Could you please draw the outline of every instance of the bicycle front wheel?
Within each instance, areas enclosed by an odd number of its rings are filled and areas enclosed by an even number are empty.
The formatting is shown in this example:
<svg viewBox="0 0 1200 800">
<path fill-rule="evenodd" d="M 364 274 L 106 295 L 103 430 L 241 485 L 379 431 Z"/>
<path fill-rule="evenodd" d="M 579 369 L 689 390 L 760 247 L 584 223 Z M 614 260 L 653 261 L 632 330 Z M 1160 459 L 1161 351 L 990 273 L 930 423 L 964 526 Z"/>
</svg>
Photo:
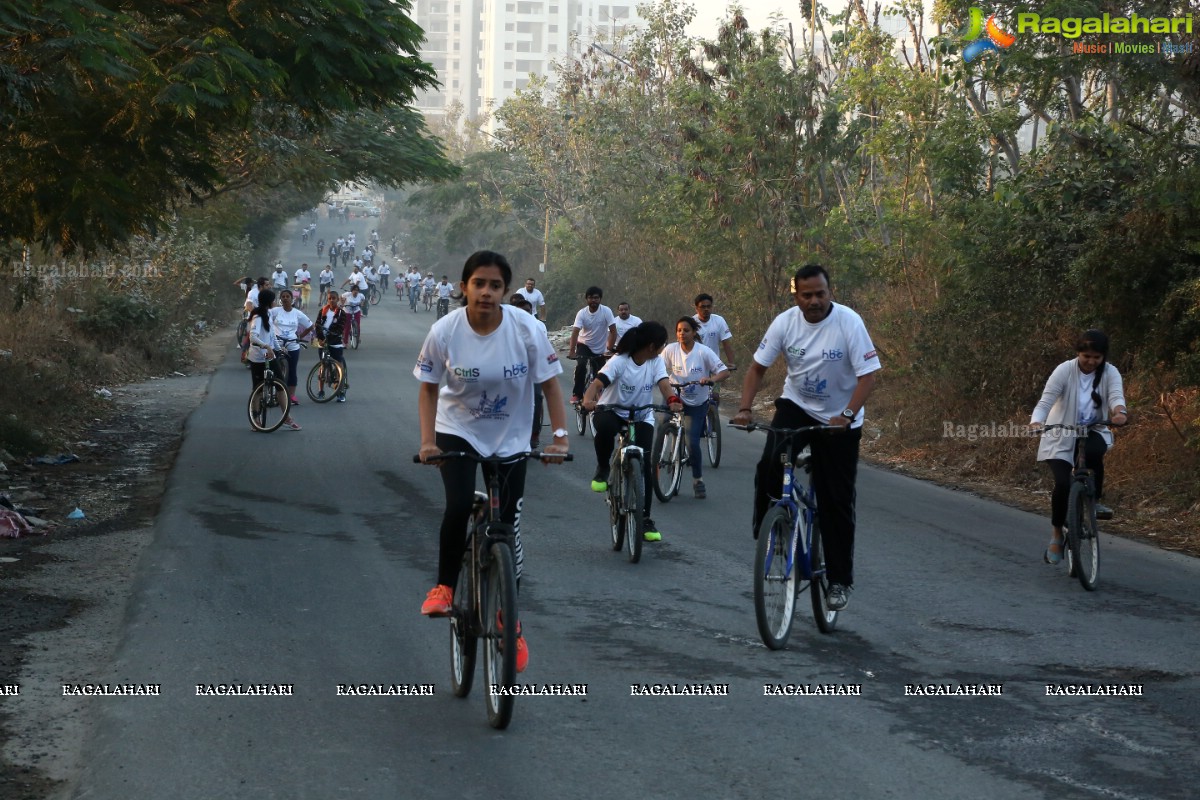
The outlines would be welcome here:
<svg viewBox="0 0 1200 800">
<path fill-rule="evenodd" d="M 719 410 L 716 405 L 710 404 L 707 411 L 707 434 L 705 438 L 708 461 L 712 468 L 719 468 L 721 457 L 721 431 Z"/>
<path fill-rule="evenodd" d="M 280 427 L 288 416 L 290 401 L 286 387 L 277 378 L 260 384 L 253 389 L 248 404 L 248 413 L 251 425 L 258 431 L 271 432 Z"/>
<path fill-rule="evenodd" d="M 469 544 L 459 575 L 454 597 L 451 621 L 451 662 L 452 692 L 457 697 L 466 697 L 471 690 L 475 668 L 477 649 L 477 639 L 472 629 L 474 613 L 472 600 L 473 592 L 471 577 L 471 549 Z"/>
<path fill-rule="evenodd" d="M 381 294 L 376 290 L 370 294 L 368 301 L 371 305 L 377 305 L 381 298 Z"/>
<path fill-rule="evenodd" d="M 644 531 L 643 509 L 644 505 L 644 481 L 642 470 L 641 458 L 634 454 L 626 458 L 622 475 L 623 491 L 623 507 L 625 542 L 628 558 L 631 563 L 638 563 L 642 554 Z"/>
<path fill-rule="evenodd" d="M 1096 587 L 1099 562 L 1099 545 L 1098 528 L 1095 515 L 1095 503 L 1088 489 L 1079 483 L 1074 483 L 1069 498 L 1067 535 L 1071 564 L 1071 572 L 1079 581 L 1085 590 L 1094 591 Z"/>
<path fill-rule="evenodd" d="M 680 431 L 668 425 L 656 434 L 654 446 L 652 453 L 654 478 L 653 490 L 660 501 L 664 503 L 669 502 L 678 490 L 681 471 L 679 439 Z"/>
<path fill-rule="evenodd" d="M 754 599 L 756 619 L 760 636 L 768 649 L 777 650 L 785 646 L 790 635 L 794 615 L 796 592 L 796 571 L 794 567 L 796 552 L 796 538 L 793 534 L 793 518 L 787 509 L 776 506 L 769 510 L 760 524 L 756 548 L 754 571 Z"/>
<path fill-rule="evenodd" d="M 576 418 L 576 429 L 578 434 L 583 436 L 587 428 L 587 424 L 588 412 L 584 410 L 582 403 L 575 404 Z"/>
<path fill-rule="evenodd" d="M 306 381 L 306 391 L 309 397 L 313 402 L 320 403 L 328 402 L 333 399 L 341 385 L 344 375 L 343 367 L 338 361 L 317 361 L 309 372 Z"/>
<path fill-rule="evenodd" d="M 624 519 L 621 506 L 622 484 L 621 476 L 618 470 L 610 468 L 606 501 L 608 505 L 612 547 L 613 551 L 620 551 L 624 544 L 625 532 Z"/>
<path fill-rule="evenodd" d="M 812 542 L 809 557 L 812 574 L 810 589 L 811 598 L 814 615 L 818 628 L 823 633 L 832 633 L 836 626 L 839 612 L 828 607 L 828 591 L 830 583 L 826 571 L 823 541 L 819 521 L 814 519 L 811 535 Z"/>
<path fill-rule="evenodd" d="M 488 721 L 493 728 L 504 729 L 510 723 L 513 711 L 514 695 L 495 692 L 499 688 L 510 688 L 515 685 L 516 673 L 518 614 L 516 584 L 512 552 L 506 542 L 492 544 L 490 562 L 483 576 L 483 607 L 481 611 L 485 627 L 485 673 Z"/>
</svg>

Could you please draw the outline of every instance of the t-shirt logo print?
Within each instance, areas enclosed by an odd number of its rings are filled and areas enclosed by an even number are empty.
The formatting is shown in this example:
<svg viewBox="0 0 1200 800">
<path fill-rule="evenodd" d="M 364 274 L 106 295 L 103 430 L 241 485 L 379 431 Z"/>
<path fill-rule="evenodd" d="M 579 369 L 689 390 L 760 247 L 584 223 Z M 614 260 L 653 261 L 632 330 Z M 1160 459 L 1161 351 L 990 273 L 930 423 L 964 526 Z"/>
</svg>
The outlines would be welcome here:
<svg viewBox="0 0 1200 800">
<path fill-rule="evenodd" d="M 827 379 L 819 378 L 811 378 L 804 376 L 802 390 L 804 394 L 816 397 L 821 397 L 823 396 L 828 383 Z"/>
<path fill-rule="evenodd" d="M 476 419 L 504 419 L 508 417 L 508 413 L 502 410 L 506 407 L 508 401 L 508 397 L 498 397 L 494 399 L 489 399 L 487 393 L 483 392 L 478 406 L 470 410 L 471 415 Z"/>
</svg>

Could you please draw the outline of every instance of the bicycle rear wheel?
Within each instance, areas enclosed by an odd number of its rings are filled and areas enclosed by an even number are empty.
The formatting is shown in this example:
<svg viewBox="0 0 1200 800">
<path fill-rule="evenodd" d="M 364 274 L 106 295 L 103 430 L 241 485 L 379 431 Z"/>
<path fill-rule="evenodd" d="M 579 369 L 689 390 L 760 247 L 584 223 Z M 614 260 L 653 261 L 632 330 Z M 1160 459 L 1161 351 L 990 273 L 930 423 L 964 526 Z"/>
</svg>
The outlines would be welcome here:
<svg viewBox="0 0 1200 800">
<path fill-rule="evenodd" d="M 656 434 L 654 446 L 652 453 L 654 472 L 654 482 L 653 489 L 660 502 L 668 503 L 678 490 L 682 468 L 680 460 L 681 450 L 679 441 L 680 431 L 668 425 Z"/>
<path fill-rule="evenodd" d="M 716 405 L 710 403 L 707 412 L 707 434 L 705 438 L 708 461 L 712 468 L 718 468 L 721 460 L 721 432 L 719 411 Z"/>
<path fill-rule="evenodd" d="M 1068 504 L 1068 514 L 1067 537 L 1072 569 L 1070 573 L 1077 578 L 1085 590 L 1094 591 L 1097 583 L 1099 560 L 1099 542 L 1094 503 L 1090 491 L 1078 482 L 1072 486 Z"/>
<path fill-rule="evenodd" d="M 280 427 L 288 416 L 290 401 L 286 388 L 282 382 L 277 379 L 264 382 L 255 387 L 250 396 L 248 407 L 248 413 L 251 425 L 257 430 L 270 433 Z"/>
<path fill-rule="evenodd" d="M 641 458 L 635 455 L 630 455 L 625 459 L 622 477 L 623 489 L 623 510 L 626 549 L 630 563 L 637 563 L 640 559 L 642 552 L 644 533 L 643 511 L 644 503 L 644 491 Z"/>
<path fill-rule="evenodd" d="M 754 571 L 754 598 L 756 621 L 762 642 L 770 649 L 777 650 L 785 646 L 790 635 L 794 616 L 796 593 L 796 570 L 794 564 L 796 553 L 796 538 L 793 534 L 793 520 L 789 511 L 776 505 L 768 511 L 760 524 L 756 548 Z"/>
<path fill-rule="evenodd" d="M 472 630 L 474 611 L 472 607 L 473 588 L 471 578 L 471 546 L 468 542 L 468 549 L 464 557 L 455 592 L 451 620 L 451 662 L 452 692 L 457 697 L 466 697 L 472 688 L 477 652 L 477 638 Z"/>
<path fill-rule="evenodd" d="M 515 697 L 511 694 L 498 694 L 493 691 L 496 687 L 511 687 L 515 685 L 516 673 L 518 612 L 515 576 L 512 552 L 505 542 L 497 542 L 492 544 L 490 562 L 484 573 L 483 604 L 481 611 L 485 627 L 485 676 L 488 720 L 491 727 L 505 729 L 511 721 Z"/>
<path fill-rule="evenodd" d="M 826 572 L 823 541 L 818 519 L 814 519 L 811 534 L 812 542 L 809 557 L 809 561 L 812 573 L 810 592 L 814 616 L 819 630 L 823 633 L 832 633 L 836 627 L 839 612 L 828 607 L 828 590 L 830 585 Z"/>
<path fill-rule="evenodd" d="M 377 305 L 381 298 L 381 293 L 377 290 L 373 290 L 369 296 L 368 301 L 370 305 Z"/>
<path fill-rule="evenodd" d="M 574 407 L 576 414 L 576 430 L 579 435 L 584 435 L 587 428 L 587 424 L 588 412 L 583 409 L 582 403 L 576 403 Z"/>
<path fill-rule="evenodd" d="M 610 472 L 606 500 L 608 506 L 612 547 L 613 551 L 620 551 L 624 544 L 625 533 L 624 522 L 624 516 L 622 512 L 620 500 L 622 496 L 622 479 L 619 471 L 610 467 Z"/>
</svg>

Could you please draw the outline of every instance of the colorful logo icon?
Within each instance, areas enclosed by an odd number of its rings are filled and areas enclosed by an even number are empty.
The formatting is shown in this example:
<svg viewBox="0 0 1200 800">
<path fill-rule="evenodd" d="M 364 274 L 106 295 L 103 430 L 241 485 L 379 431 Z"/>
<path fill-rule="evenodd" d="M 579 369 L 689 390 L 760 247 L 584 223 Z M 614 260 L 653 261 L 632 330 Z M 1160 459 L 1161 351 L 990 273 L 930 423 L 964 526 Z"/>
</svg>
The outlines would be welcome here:
<svg viewBox="0 0 1200 800">
<path fill-rule="evenodd" d="M 963 60 L 968 63 L 980 57 L 987 52 L 998 52 L 1009 47 L 1016 41 L 1016 37 L 1004 31 L 997 25 L 994 15 L 988 17 L 985 25 L 982 11 L 977 7 L 970 7 L 970 21 L 962 40 L 969 42 L 963 50 Z"/>
</svg>

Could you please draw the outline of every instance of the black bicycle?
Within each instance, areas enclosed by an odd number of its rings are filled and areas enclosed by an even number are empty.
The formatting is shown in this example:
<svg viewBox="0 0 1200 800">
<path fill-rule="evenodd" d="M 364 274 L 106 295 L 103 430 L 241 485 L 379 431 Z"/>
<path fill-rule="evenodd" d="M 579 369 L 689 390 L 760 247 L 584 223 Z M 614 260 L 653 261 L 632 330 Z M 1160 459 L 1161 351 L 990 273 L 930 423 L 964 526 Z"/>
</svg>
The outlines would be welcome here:
<svg viewBox="0 0 1200 800">
<path fill-rule="evenodd" d="M 512 717 L 515 693 L 500 691 L 515 686 L 519 619 L 517 601 L 513 527 L 500 521 L 499 469 L 490 470 L 487 493 L 476 492 L 467 533 L 468 542 L 451 608 L 451 645 L 452 691 L 456 697 L 467 697 L 473 684 L 478 640 L 484 640 L 484 677 L 486 684 L 486 705 L 489 724 L 498 729 L 506 728 Z M 434 463 L 453 458 L 466 458 L 481 464 L 504 465 L 526 458 L 572 460 L 571 455 L 555 456 L 538 452 L 528 452 L 502 457 L 482 457 L 470 452 L 455 451 L 431 456 L 425 463 Z M 414 463 L 422 463 L 419 456 L 413 456 Z"/>
<path fill-rule="evenodd" d="M 290 401 L 287 389 L 283 382 L 275 376 L 275 364 L 286 359 L 286 354 L 276 353 L 275 358 L 265 361 L 264 380 L 252 389 L 248 404 L 248 412 L 250 423 L 256 431 L 271 432 L 279 428 L 288 417 Z"/>
<path fill-rule="evenodd" d="M 1109 419 L 1086 426 L 1059 424 L 1046 425 L 1040 430 L 1044 433 L 1058 428 L 1074 434 L 1074 467 L 1069 497 L 1065 530 L 1066 540 L 1064 552 L 1070 577 L 1076 577 L 1085 590 L 1094 591 L 1097 584 L 1099 561 L 1099 535 L 1096 512 L 1096 496 L 1094 471 L 1085 467 L 1083 445 L 1092 429 L 1110 426 L 1119 427 Z"/>
<path fill-rule="evenodd" d="M 652 404 L 637 406 L 625 406 L 599 403 L 595 408 L 596 412 L 607 410 L 628 412 L 629 418 L 616 434 L 614 450 L 610 461 L 606 497 L 609 509 L 612 549 L 617 552 L 625 545 L 630 563 L 638 563 L 643 550 L 645 494 L 643 460 L 647 456 L 636 440 L 635 417 L 637 412 L 642 410 L 669 411 L 668 407 Z"/>
<path fill-rule="evenodd" d="M 582 407 L 582 395 L 571 404 L 576 416 L 576 432 L 582 436 L 589 431 L 594 438 L 595 434 L 594 420 L 589 412 Z M 585 392 L 595 379 L 597 370 L 595 362 L 599 361 L 602 367 L 607 357 L 594 355 L 586 358 L 586 377 L 583 385 Z M 568 355 L 567 358 L 577 362 L 581 357 Z"/>
<path fill-rule="evenodd" d="M 306 391 L 310 399 L 317 403 L 329 402 L 338 394 L 344 394 L 348 388 L 346 377 L 346 367 L 332 356 L 332 352 L 325 342 L 318 340 L 318 361 L 309 371 L 306 381 Z"/>
</svg>

